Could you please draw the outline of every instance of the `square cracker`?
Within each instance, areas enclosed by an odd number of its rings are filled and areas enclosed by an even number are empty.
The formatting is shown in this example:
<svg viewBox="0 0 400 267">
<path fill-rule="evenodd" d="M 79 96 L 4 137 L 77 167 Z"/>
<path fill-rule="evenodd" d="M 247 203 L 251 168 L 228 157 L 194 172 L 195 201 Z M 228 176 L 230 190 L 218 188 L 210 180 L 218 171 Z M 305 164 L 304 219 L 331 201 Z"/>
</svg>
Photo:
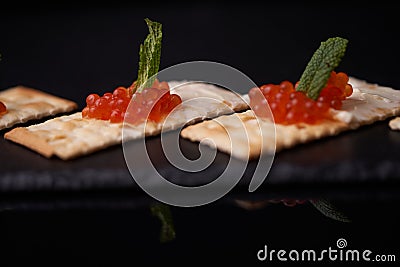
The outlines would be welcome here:
<svg viewBox="0 0 400 267">
<path fill-rule="evenodd" d="M 75 102 L 52 95 L 39 90 L 22 86 L 16 86 L 0 92 L 0 101 L 6 105 L 8 112 L 0 116 L 0 130 L 11 127 L 17 124 L 24 123 L 30 120 L 43 118 L 52 115 L 69 112 L 77 108 L 77 104 Z"/>
<path fill-rule="evenodd" d="M 400 130 L 400 117 L 396 117 L 389 121 L 389 127 L 393 130 Z"/>
<path fill-rule="evenodd" d="M 400 114 L 400 91 L 396 90 L 392 88 L 369 83 L 363 80 L 350 77 L 349 83 L 353 85 L 354 91 L 352 95 L 344 101 L 342 109 L 338 111 L 331 109 L 334 120 L 327 120 L 319 124 L 313 125 L 302 123 L 291 125 L 274 124 L 271 120 L 261 119 L 256 116 L 251 109 L 244 112 L 223 116 L 186 127 L 181 132 L 182 137 L 195 142 L 201 142 L 233 156 L 244 160 L 257 158 L 262 153 L 272 153 L 289 148 L 301 143 L 305 143 L 328 136 L 336 135 L 344 131 L 358 128 L 363 125 L 370 124 Z"/>
<path fill-rule="evenodd" d="M 48 158 L 56 156 L 64 160 L 68 160 L 92 153 L 122 142 L 123 123 L 110 123 L 109 121 L 83 118 L 81 112 L 77 112 L 73 114 L 62 116 L 45 121 L 45 122 L 27 127 L 18 127 L 6 133 L 5 138 L 19 144 L 31 149 Z M 235 111 L 240 111 L 248 108 L 247 104 L 238 94 L 220 88 L 210 84 L 173 81 L 169 83 L 172 91 L 181 96 L 183 103 L 169 117 L 164 123 L 157 124 L 153 123 L 141 124 L 136 126 L 126 125 L 130 129 L 124 132 L 124 140 L 131 140 L 147 136 L 156 135 L 163 131 L 173 130 L 182 127 L 187 124 L 191 124 L 206 118 L 212 118 L 219 115 L 232 113 Z"/>
</svg>

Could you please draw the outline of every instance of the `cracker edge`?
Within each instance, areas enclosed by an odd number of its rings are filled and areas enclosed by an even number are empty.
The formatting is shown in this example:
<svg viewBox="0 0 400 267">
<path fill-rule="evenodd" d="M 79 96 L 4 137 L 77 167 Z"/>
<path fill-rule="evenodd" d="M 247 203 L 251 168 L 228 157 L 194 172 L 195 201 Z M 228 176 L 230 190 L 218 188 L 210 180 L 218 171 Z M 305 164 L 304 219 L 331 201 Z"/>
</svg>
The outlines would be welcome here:
<svg viewBox="0 0 400 267">
<path fill-rule="evenodd" d="M 35 135 L 31 133 L 28 129 L 21 127 L 17 127 L 6 133 L 5 132 L 4 138 L 8 140 L 12 141 L 30 149 L 39 153 L 47 158 L 49 158 L 54 155 L 54 151 L 53 147 L 48 144 L 45 140 L 39 138 Z"/>
</svg>

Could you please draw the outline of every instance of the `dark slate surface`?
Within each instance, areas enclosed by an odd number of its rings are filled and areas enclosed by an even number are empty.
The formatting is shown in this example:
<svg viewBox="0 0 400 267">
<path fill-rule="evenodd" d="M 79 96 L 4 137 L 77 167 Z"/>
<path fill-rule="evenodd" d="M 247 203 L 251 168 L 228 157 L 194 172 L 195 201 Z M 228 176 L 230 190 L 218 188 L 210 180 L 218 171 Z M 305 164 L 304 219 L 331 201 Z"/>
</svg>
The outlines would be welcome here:
<svg viewBox="0 0 400 267">
<path fill-rule="evenodd" d="M 351 186 L 364 187 L 376 186 L 388 189 L 400 186 L 400 132 L 391 131 L 388 127 L 387 121 L 383 121 L 321 140 L 301 145 L 292 149 L 277 153 L 270 172 L 266 180 L 259 190 L 268 190 L 272 188 L 282 188 L 289 189 L 299 187 L 311 189 L 321 187 L 331 186 L 337 190 Z M 69 161 L 63 161 L 57 158 L 47 159 L 25 148 L 6 140 L 0 140 L 0 159 L 2 163 L 0 182 L 0 188 L 1 192 L 38 191 L 77 191 L 128 189 L 139 190 L 128 171 L 121 146 L 116 146 L 84 157 Z M 169 180 L 175 183 L 191 186 L 205 184 L 216 178 L 224 169 L 229 158 L 226 154 L 219 152 L 216 158 L 210 167 L 198 173 L 187 173 L 171 166 L 162 154 L 162 149 L 160 145 L 160 138 L 154 137 L 147 140 L 147 145 L 150 157 L 154 160 L 156 168 Z M 181 144 L 183 152 L 191 157 L 196 157 L 198 153 L 198 145 L 182 139 Z M 257 161 L 251 161 L 239 185 L 240 190 L 247 190 L 248 182 Z M 143 173 L 149 173 L 143 166 Z"/>
</svg>

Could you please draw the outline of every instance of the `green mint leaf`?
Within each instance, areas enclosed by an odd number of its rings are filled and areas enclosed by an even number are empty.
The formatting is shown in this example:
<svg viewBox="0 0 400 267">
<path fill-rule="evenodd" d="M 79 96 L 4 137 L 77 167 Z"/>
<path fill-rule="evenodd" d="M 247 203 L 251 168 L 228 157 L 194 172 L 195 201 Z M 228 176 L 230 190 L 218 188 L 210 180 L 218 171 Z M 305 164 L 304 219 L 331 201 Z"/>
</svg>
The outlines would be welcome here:
<svg viewBox="0 0 400 267">
<path fill-rule="evenodd" d="M 343 38 L 337 37 L 333 37 L 335 38 L 330 38 L 326 41 L 321 43 L 320 47 L 316 50 L 311 59 L 307 65 L 301 77 L 298 86 L 295 90 L 305 92 L 308 97 L 315 100 L 317 99 L 319 95 L 321 90 L 325 87 L 332 71 L 338 66 L 341 60 L 345 53 L 348 42 L 348 40 Z"/>
<path fill-rule="evenodd" d="M 160 62 L 161 51 L 162 31 L 162 24 L 150 20 L 146 18 L 145 21 L 147 24 L 149 30 L 149 34 L 144 41 L 144 43 L 140 45 L 139 56 L 139 66 L 137 79 L 136 83 L 135 90 L 139 92 L 143 89 L 152 85 L 156 77 L 154 76 L 158 73 Z"/>
</svg>

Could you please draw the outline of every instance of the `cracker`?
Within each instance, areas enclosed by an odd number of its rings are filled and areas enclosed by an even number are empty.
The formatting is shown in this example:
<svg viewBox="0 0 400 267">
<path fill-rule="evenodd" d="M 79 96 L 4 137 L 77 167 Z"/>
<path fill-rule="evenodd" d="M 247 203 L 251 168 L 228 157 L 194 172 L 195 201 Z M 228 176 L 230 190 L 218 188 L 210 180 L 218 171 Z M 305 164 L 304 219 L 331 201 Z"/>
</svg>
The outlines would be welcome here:
<svg viewBox="0 0 400 267">
<path fill-rule="evenodd" d="M 0 92 L 0 101 L 4 103 L 7 108 L 7 112 L 0 116 L 0 130 L 11 127 L 17 124 L 24 123 L 30 120 L 43 118 L 52 115 L 69 112 L 77 108 L 77 104 L 75 102 L 52 95 L 39 90 L 22 86 L 16 86 Z"/>
<path fill-rule="evenodd" d="M 393 130 L 400 130 L 400 117 L 397 117 L 389 121 L 389 127 Z"/>
<path fill-rule="evenodd" d="M 81 112 L 77 112 L 73 114 L 62 116 L 48 120 L 42 123 L 25 127 L 16 128 L 6 133 L 4 138 L 31 149 L 48 158 L 56 156 L 64 160 L 68 160 L 92 153 L 120 143 L 122 142 L 123 123 L 112 123 L 102 120 L 82 118 Z M 206 118 L 211 118 L 223 114 L 227 114 L 248 108 L 247 104 L 241 98 L 238 94 L 225 90 L 209 84 L 189 83 L 180 86 L 176 86 L 184 82 L 170 82 L 171 90 L 181 96 L 183 103 L 169 117 L 164 123 L 149 123 L 136 126 L 130 125 L 128 130 L 124 132 L 124 140 L 131 140 L 159 134 L 162 131 L 166 131 L 173 130 Z M 205 105 L 205 99 L 208 99 Z"/>
<path fill-rule="evenodd" d="M 188 126 L 181 131 L 181 136 L 195 142 L 201 142 L 217 148 L 219 150 L 245 160 L 259 157 L 261 153 L 273 153 L 281 150 L 290 148 L 302 143 L 306 143 L 329 136 L 333 136 L 347 130 L 356 129 L 360 126 L 373 123 L 400 114 L 400 91 L 391 88 L 369 83 L 365 81 L 351 77 L 349 82 L 351 83 L 354 89 L 354 93 L 347 99 L 343 103 L 342 111 L 331 110 L 335 120 L 328 120 L 316 125 L 302 124 L 288 125 L 275 124 L 271 121 L 257 118 L 254 113 L 250 110 L 241 113 L 222 116 L 212 120 L 208 120 L 197 124 Z"/>
<path fill-rule="evenodd" d="M 80 156 L 96 150 L 100 150 L 121 140 L 122 124 L 112 124 L 102 120 L 83 119 L 80 111 L 74 114 L 62 116 L 48 120 L 42 123 L 25 127 L 18 127 L 6 133 L 5 138 L 29 148 L 39 153 L 48 158 L 55 155 L 63 159 L 68 159 Z"/>
</svg>

